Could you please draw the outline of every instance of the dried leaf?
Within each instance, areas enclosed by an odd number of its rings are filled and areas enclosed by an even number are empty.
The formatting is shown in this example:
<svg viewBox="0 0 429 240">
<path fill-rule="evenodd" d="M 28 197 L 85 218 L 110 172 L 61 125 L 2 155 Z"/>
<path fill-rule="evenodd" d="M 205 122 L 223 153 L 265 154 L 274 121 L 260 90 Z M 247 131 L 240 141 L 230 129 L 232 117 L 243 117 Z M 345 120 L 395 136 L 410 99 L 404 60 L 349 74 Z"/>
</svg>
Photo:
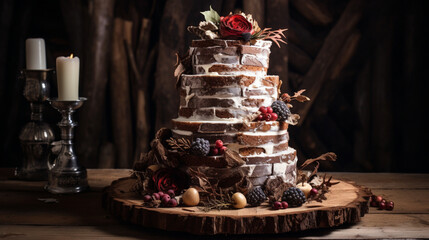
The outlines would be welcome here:
<svg viewBox="0 0 429 240">
<path fill-rule="evenodd" d="M 154 154 L 160 164 L 163 165 L 171 167 L 176 167 L 178 166 L 178 162 L 171 160 L 168 159 L 168 151 L 161 142 L 162 141 L 158 139 L 154 139 L 151 144 L 152 150 L 151 150 Z"/>
<path fill-rule="evenodd" d="M 202 21 L 201 23 L 200 21 L 198 28 L 199 26 L 199 29 L 206 31 L 213 31 L 218 30 L 218 29 L 217 25 L 210 21 Z"/>
<path fill-rule="evenodd" d="M 283 32 L 287 30 L 287 29 L 270 30 L 272 29 L 270 28 L 266 28 L 252 35 L 252 39 L 255 39 L 270 40 L 277 44 L 276 45 L 280 48 L 280 46 L 279 42 L 287 44 L 282 38 L 285 38 L 285 36 Z"/>
<path fill-rule="evenodd" d="M 149 167 L 149 160 L 148 153 L 141 153 L 140 156 L 140 158 L 134 162 L 133 167 L 133 169 L 137 171 L 141 171 L 145 169 L 148 165 Z"/>
<path fill-rule="evenodd" d="M 178 89 L 181 85 L 181 75 L 185 73 L 190 73 L 192 68 L 191 55 L 188 51 L 187 54 L 185 56 L 181 58 L 177 52 L 176 55 L 176 62 L 175 67 L 174 76 L 176 79 L 176 89 Z"/>
<path fill-rule="evenodd" d="M 317 160 L 316 164 L 318 165 L 315 166 L 313 171 L 312 172 L 309 177 L 310 178 L 315 175 L 316 175 L 317 172 L 320 165 L 320 164 Z"/>
<path fill-rule="evenodd" d="M 217 196 L 216 189 L 216 184 L 213 185 L 209 180 L 207 176 L 201 172 L 198 168 L 194 169 L 195 168 L 189 168 L 188 167 L 187 172 L 190 177 L 191 185 L 197 189 L 200 194 L 202 193 L 207 196 L 208 195 L 211 197 L 215 197 Z"/>
<path fill-rule="evenodd" d="M 166 140 L 166 141 L 170 147 L 174 150 L 181 151 L 179 152 L 184 152 L 186 153 L 190 149 L 192 144 L 191 144 L 190 140 L 184 138 L 176 139 L 172 137 L 169 138 L 171 139 Z"/>
<path fill-rule="evenodd" d="M 203 39 L 218 39 L 219 37 L 219 35 L 217 33 L 210 30 L 208 30 L 204 32 L 205 38 Z"/>
<path fill-rule="evenodd" d="M 269 195 L 270 202 L 273 201 L 278 201 L 282 196 L 284 192 L 285 191 L 289 188 L 293 186 L 292 184 L 284 182 L 283 178 L 279 177 L 272 179 L 268 179 L 266 183 L 265 184 L 265 192 L 268 197 Z"/>
<path fill-rule="evenodd" d="M 295 98 L 299 96 L 304 92 L 306 91 L 306 89 L 302 89 L 298 91 L 294 93 L 295 94 L 291 97 L 294 98 Z"/>
<path fill-rule="evenodd" d="M 301 171 L 303 169 L 312 163 L 316 161 L 336 161 L 337 157 L 337 155 L 336 154 L 332 152 L 327 152 L 329 153 L 325 153 L 316 158 L 308 159 L 300 166 Z"/>
<path fill-rule="evenodd" d="M 251 189 L 253 185 L 247 176 L 244 176 L 241 181 L 235 184 L 235 192 L 240 192 L 244 194 L 245 195 L 247 195 L 248 191 Z"/>
<path fill-rule="evenodd" d="M 291 124 L 289 125 L 294 125 L 298 124 L 298 119 L 299 121 L 300 117 L 298 114 L 291 114 L 287 120 L 286 119 L 286 123 Z"/>
<path fill-rule="evenodd" d="M 314 200 L 318 202 L 322 202 L 322 201 L 327 199 L 326 194 L 327 193 L 329 192 L 329 188 L 333 185 L 340 183 L 338 182 L 331 182 L 332 178 L 332 175 L 327 181 L 326 178 L 326 174 L 325 174 L 321 183 L 320 184 L 320 179 L 317 179 L 320 177 L 316 177 L 317 180 L 313 180 L 316 182 L 314 185 L 311 185 L 317 189 L 318 189 L 318 193 L 319 194 L 310 196 L 308 200 L 310 203 L 313 199 Z"/>
<path fill-rule="evenodd" d="M 223 194 L 222 191 L 219 198 L 208 198 L 201 201 L 200 200 L 200 204 L 202 204 L 202 206 L 198 207 L 201 211 L 207 212 L 213 210 L 218 210 L 227 209 L 231 207 L 233 203 L 233 201 L 231 197 L 231 194 L 225 193 L 227 194 Z"/>
<path fill-rule="evenodd" d="M 308 97 L 303 95 L 300 95 L 295 98 L 294 99 L 300 102 L 303 102 L 310 101 L 310 97 L 309 99 Z"/>
<path fill-rule="evenodd" d="M 321 177 L 317 176 L 315 176 L 315 178 L 314 176 L 310 182 L 307 182 L 313 187 L 317 188 L 317 187 L 321 186 L 322 182 L 323 184 L 323 179 Z"/>
<path fill-rule="evenodd" d="M 172 132 L 171 129 L 167 128 L 162 128 L 160 129 L 156 132 L 155 137 L 157 139 L 161 139 L 159 140 L 163 141 L 167 139 L 172 136 Z"/>
<path fill-rule="evenodd" d="M 234 168 L 242 165 L 246 163 L 245 162 L 240 156 L 238 152 L 228 149 L 226 149 L 225 154 L 225 160 L 227 164 L 227 167 Z"/>
<path fill-rule="evenodd" d="M 260 111 L 256 111 L 258 112 L 248 114 L 248 115 L 243 118 L 243 123 L 246 127 L 250 128 L 250 124 L 249 123 L 255 120 L 261 113 Z"/>
</svg>

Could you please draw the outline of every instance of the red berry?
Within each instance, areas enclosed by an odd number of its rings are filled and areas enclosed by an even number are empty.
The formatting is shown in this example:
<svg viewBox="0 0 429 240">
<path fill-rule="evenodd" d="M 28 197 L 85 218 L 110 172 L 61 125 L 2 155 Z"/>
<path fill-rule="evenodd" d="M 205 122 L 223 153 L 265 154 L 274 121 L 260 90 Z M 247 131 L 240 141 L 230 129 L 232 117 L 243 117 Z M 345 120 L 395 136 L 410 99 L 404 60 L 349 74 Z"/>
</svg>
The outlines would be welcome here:
<svg viewBox="0 0 429 240">
<path fill-rule="evenodd" d="M 273 109 L 271 107 L 267 107 L 267 113 L 273 113 Z"/>
<path fill-rule="evenodd" d="M 216 140 L 215 144 L 216 148 L 221 148 L 223 146 L 223 142 L 220 140 Z"/>
<path fill-rule="evenodd" d="M 174 197 L 175 195 L 175 191 L 173 189 L 169 189 L 167 192 L 167 193 L 170 197 Z"/>
<path fill-rule="evenodd" d="M 287 209 L 288 207 L 288 203 L 284 201 L 281 202 L 282 208 L 283 209 Z"/>
<path fill-rule="evenodd" d="M 278 119 L 278 115 L 276 113 L 272 113 L 270 114 L 271 116 L 271 121 L 276 121 Z"/>
<path fill-rule="evenodd" d="M 383 197 L 381 196 L 376 196 L 375 201 L 375 202 L 380 203 L 383 199 Z"/>
<path fill-rule="evenodd" d="M 258 121 L 262 121 L 264 118 L 264 117 L 261 113 L 257 118 L 256 120 Z"/>
<path fill-rule="evenodd" d="M 267 121 L 271 121 L 271 114 L 267 113 L 265 114 L 264 115 L 264 120 Z"/>
<path fill-rule="evenodd" d="M 390 211 L 393 210 L 394 206 L 394 202 L 393 201 L 389 201 L 388 203 L 387 201 L 386 208 L 385 209 Z"/>
<path fill-rule="evenodd" d="M 176 207 L 178 204 L 176 199 L 174 198 L 173 198 L 169 200 L 167 204 L 168 207 Z"/>
<path fill-rule="evenodd" d="M 167 205 L 168 201 L 169 202 L 171 198 L 169 195 L 165 194 L 162 198 L 161 202 L 163 203 L 161 204 Z"/>
<path fill-rule="evenodd" d="M 149 195 L 145 195 L 143 198 L 144 202 L 150 202 L 152 199 L 153 198 Z"/>
<path fill-rule="evenodd" d="M 386 203 L 384 202 L 380 202 L 378 208 L 379 210 L 383 210 L 386 209 Z"/>
<path fill-rule="evenodd" d="M 259 111 L 263 114 L 267 113 L 267 108 L 263 106 L 262 105 L 259 109 Z"/>
<path fill-rule="evenodd" d="M 370 204 L 371 207 L 377 207 L 378 205 L 378 203 L 374 201 L 371 201 Z"/>
<path fill-rule="evenodd" d="M 215 156 L 219 154 L 219 149 L 217 148 L 211 148 L 210 150 L 210 154 L 211 156 Z"/>
<path fill-rule="evenodd" d="M 281 99 L 284 101 L 289 102 L 291 101 L 291 98 L 289 94 L 285 93 L 281 95 Z"/>
<path fill-rule="evenodd" d="M 273 203 L 272 208 L 275 210 L 277 210 L 282 208 L 282 204 L 279 202 L 277 201 Z"/>
<path fill-rule="evenodd" d="M 318 190 L 316 188 L 312 188 L 310 191 L 310 195 L 315 196 L 318 194 Z"/>
<path fill-rule="evenodd" d="M 153 195 L 152 195 L 156 200 L 160 200 L 160 195 L 157 193 L 153 193 Z"/>
<path fill-rule="evenodd" d="M 158 193 L 160 197 L 161 200 L 162 198 L 165 194 L 164 192 L 160 191 Z"/>
<path fill-rule="evenodd" d="M 227 148 L 227 147 L 224 146 L 219 149 L 219 153 L 220 155 L 224 154 Z"/>
</svg>

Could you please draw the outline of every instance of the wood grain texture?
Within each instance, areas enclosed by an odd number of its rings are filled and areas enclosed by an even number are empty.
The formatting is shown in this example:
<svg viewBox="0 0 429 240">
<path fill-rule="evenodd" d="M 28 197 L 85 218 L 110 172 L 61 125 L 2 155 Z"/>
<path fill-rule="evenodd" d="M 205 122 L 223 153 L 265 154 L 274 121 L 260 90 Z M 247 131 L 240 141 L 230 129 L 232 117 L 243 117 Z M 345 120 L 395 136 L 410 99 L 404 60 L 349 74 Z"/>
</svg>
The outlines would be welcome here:
<svg viewBox="0 0 429 240">
<path fill-rule="evenodd" d="M 363 6 L 363 2 L 356 0 L 351 0 L 348 4 L 342 15 L 336 24 L 331 30 L 325 40 L 323 45 L 318 54 L 311 67 L 303 79 L 303 83 L 299 88 L 307 89 L 306 94 L 312 100 L 305 104 L 296 106 L 295 112 L 301 116 L 300 125 L 304 122 L 309 111 L 315 101 L 317 101 L 317 97 L 324 83 L 328 76 L 328 71 L 330 67 L 347 38 L 350 33 L 355 27 L 361 18 Z"/>
<path fill-rule="evenodd" d="M 88 178 L 91 192 L 73 195 L 54 195 L 43 191 L 44 182 L 32 182 L 9 180 L 13 175 L 13 169 L 0 169 L 0 238 L 11 239 L 56 239 L 60 238 L 79 239 L 184 239 L 196 238 L 195 236 L 187 233 L 163 231 L 129 224 L 119 221 L 102 209 L 102 189 L 114 180 L 131 175 L 129 169 L 88 169 Z M 380 211 L 373 208 L 357 224 L 323 229 L 318 229 L 292 233 L 236 236 L 226 235 L 219 235 L 214 239 L 276 239 L 291 238 L 314 239 L 353 239 L 398 238 L 424 238 L 429 236 L 429 195 L 429 174 L 364 173 L 335 172 L 326 174 L 332 175 L 336 178 L 354 182 L 371 188 L 373 193 L 385 196 L 395 201 L 395 209 L 391 211 Z M 46 204 L 36 200 L 39 198 L 57 198 L 60 202 L 56 204 Z M 207 240 L 213 238 L 206 236 Z"/>
<path fill-rule="evenodd" d="M 110 51 L 105 50 L 110 49 L 114 11 L 114 0 L 95 0 L 92 2 L 93 6 L 89 14 L 89 34 L 88 47 L 89 51 L 86 52 L 85 60 L 87 61 L 83 75 L 83 81 L 81 81 L 82 90 L 78 95 L 89 98 L 80 110 L 78 122 L 79 126 L 76 131 L 76 150 L 77 154 L 82 160 L 84 166 L 89 167 L 93 167 L 97 166 L 99 149 L 101 142 L 101 138 L 104 120 L 105 108 L 106 87 L 108 82 L 108 63 Z"/>
<path fill-rule="evenodd" d="M 179 96 L 175 88 L 175 80 L 173 74 L 176 61 L 176 52 L 183 56 L 187 50 L 191 40 L 196 38 L 185 29 L 190 25 L 196 25 L 202 18 L 200 12 L 209 9 L 210 3 L 205 1 L 181 0 L 168 0 L 165 6 L 162 20 L 160 28 L 160 34 L 159 39 L 157 64 L 155 79 L 153 97 L 156 103 L 155 130 L 164 127 L 171 127 L 171 119 L 177 117 L 177 113 L 179 106 L 178 102 Z M 220 9 L 221 1 L 211 3 L 212 9 Z M 187 16 L 186 18 L 182 16 Z"/>
<path fill-rule="evenodd" d="M 291 2 L 294 6 L 307 20 L 316 25 L 326 25 L 332 22 L 333 21 L 333 17 L 331 13 L 326 6 L 322 3 L 316 0 L 308 0 L 304 1 L 296 0 L 292 0 Z"/>
<path fill-rule="evenodd" d="M 221 234 L 260 234 L 292 232 L 318 228 L 334 227 L 348 223 L 357 223 L 368 211 L 369 190 L 343 181 L 331 188 L 331 192 L 327 196 L 327 200 L 322 203 L 314 202 L 306 204 L 301 207 L 275 211 L 265 204 L 255 208 L 247 208 L 236 210 L 227 210 L 203 212 L 194 207 L 160 208 L 146 208 L 142 206 L 142 196 L 130 190 L 136 182 L 136 178 L 123 178 L 113 182 L 111 186 L 103 192 L 103 202 L 106 209 L 113 215 L 124 221 L 147 227 L 152 227 L 170 231 L 182 231 L 194 234 L 206 234 L 210 235 Z"/>
<path fill-rule="evenodd" d="M 288 45 L 281 44 L 279 49 L 275 44 L 271 47 L 270 62 L 268 72 L 268 74 L 278 75 L 280 79 L 283 83 L 281 87 L 282 92 L 289 92 L 290 88 L 288 85 Z M 267 4 L 266 9 L 266 17 L 265 25 L 273 29 L 285 29 L 289 28 L 289 0 L 269 0 L 269 4 Z M 284 33 L 287 35 L 287 31 Z"/>
<path fill-rule="evenodd" d="M 381 215 L 366 215 L 361 222 L 351 227 L 343 227 L 330 229 L 316 230 L 294 233 L 234 236 L 228 235 L 222 235 L 214 237 L 210 237 L 206 236 L 204 239 L 262 239 L 268 240 L 287 239 L 374 239 L 428 238 L 429 234 L 428 221 L 429 223 L 429 214 L 399 215 L 392 216 L 380 214 Z M 144 228 L 137 226 L 122 224 L 117 225 L 97 226 L 42 226 L 20 225 L 0 225 L 0 238 L 10 237 L 10 239 L 55 239 L 67 237 L 71 239 L 79 239 L 83 240 L 90 239 L 119 239 L 123 240 L 140 239 L 146 240 L 159 239 L 168 239 L 185 240 L 195 238 L 195 235 L 177 232 L 170 232 L 153 229 Z M 381 221 L 379 220 L 389 218 L 389 221 Z"/>
<path fill-rule="evenodd" d="M 256 19 L 260 28 L 263 29 L 265 25 L 265 7 L 266 3 L 265 0 L 243 0 L 243 12 L 245 12 L 247 14 L 252 14 L 253 19 Z"/>
<path fill-rule="evenodd" d="M 111 67 L 110 72 L 112 77 L 110 81 L 110 90 L 112 114 L 113 136 L 113 141 L 115 146 L 116 160 L 117 158 L 116 166 L 123 168 L 129 168 L 132 164 L 133 160 L 133 140 L 131 112 L 131 96 L 129 76 L 128 70 L 130 65 L 127 56 L 125 44 L 131 45 L 131 31 L 133 23 L 130 21 L 126 21 L 119 18 L 115 18 L 113 27 Z"/>
</svg>

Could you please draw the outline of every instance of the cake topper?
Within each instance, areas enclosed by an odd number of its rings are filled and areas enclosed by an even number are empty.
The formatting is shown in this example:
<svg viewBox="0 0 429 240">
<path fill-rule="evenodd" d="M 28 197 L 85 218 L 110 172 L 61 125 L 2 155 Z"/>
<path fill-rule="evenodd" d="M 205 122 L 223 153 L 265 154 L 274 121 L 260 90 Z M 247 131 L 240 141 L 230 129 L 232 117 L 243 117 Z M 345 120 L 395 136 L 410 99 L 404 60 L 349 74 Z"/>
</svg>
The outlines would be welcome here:
<svg viewBox="0 0 429 240">
<path fill-rule="evenodd" d="M 221 16 L 214 10 L 210 6 L 210 10 L 202 12 L 200 13 L 205 17 L 205 21 L 201 21 L 198 26 L 189 26 L 187 29 L 203 39 L 218 39 L 241 40 L 252 45 L 256 43 L 256 40 L 272 40 L 279 48 L 281 43 L 287 43 L 282 39 L 285 38 L 284 31 L 288 30 L 286 29 L 273 30 L 270 28 L 261 29 L 255 19 L 253 19 L 252 15 L 241 12 L 235 14 L 231 13 L 226 17 Z"/>
</svg>

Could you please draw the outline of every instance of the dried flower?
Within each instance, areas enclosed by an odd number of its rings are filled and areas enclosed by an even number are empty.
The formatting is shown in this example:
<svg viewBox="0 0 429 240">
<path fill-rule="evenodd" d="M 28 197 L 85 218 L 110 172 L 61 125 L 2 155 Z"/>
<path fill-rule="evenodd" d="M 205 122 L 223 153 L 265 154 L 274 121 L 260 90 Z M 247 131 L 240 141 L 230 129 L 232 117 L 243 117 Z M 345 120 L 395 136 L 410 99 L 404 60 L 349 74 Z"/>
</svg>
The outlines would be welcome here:
<svg viewBox="0 0 429 240">
<path fill-rule="evenodd" d="M 230 15 L 225 17 L 221 17 L 219 31 L 222 38 L 231 39 L 244 39 L 246 42 L 250 40 L 251 34 L 253 29 L 252 25 L 246 18 L 241 15 L 237 14 L 233 15 Z"/>
<path fill-rule="evenodd" d="M 186 186 L 187 181 L 187 177 L 184 173 L 179 171 L 178 169 L 168 168 L 164 168 L 157 171 L 156 171 L 152 178 L 153 181 L 157 190 L 159 191 L 166 192 L 171 189 L 174 190 L 175 194 L 178 195 Z"/>
</svg>

